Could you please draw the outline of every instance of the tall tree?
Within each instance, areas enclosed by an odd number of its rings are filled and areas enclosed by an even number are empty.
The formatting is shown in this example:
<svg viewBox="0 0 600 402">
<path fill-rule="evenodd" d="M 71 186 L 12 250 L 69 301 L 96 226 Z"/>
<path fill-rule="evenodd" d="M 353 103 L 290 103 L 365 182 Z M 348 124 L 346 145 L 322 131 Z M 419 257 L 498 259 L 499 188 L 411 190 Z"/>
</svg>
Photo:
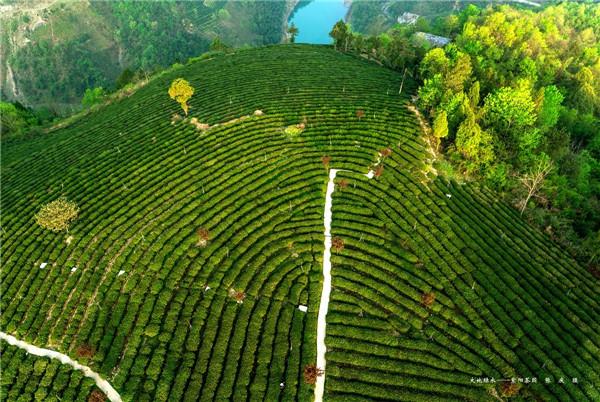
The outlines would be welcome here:
<svg viewBox="0 0 600 402">
<path fill-rule="evenodd" d="M 343 20 L 339 20 L 334 26 L 332 30 L 329 34 L 334 40 L 334 48 L 337 50 L 341 50 L 348 51 L 349 38 L 350 34 L 347 24 Z"/>
<path fill-rule="evenodd" d="M 456 148 L 470 163 L 470 170 L 477 170 L 491 163 L 495 158 L 492 144 L 493 139 L 490 133 L 480 127 L 473 112 L 465 100 L 463 107 L 466 117 L 459 126 L 456 135 Z"/>
<path fill-rule="evenodd" d="M 296 27 L 294 23 L 292 23 L 291 26 L 288 27 L 287 32 L 289 35 L 290 41 L 291 43 L 295 43 L 295 39 L 297 34 L 299 33 L 299 29 Z"/>
<path fill-rule="evenodd" d="M 181 78 L 178 78 L 173 81 L 168 91 L 170 97 L 180 104 L 187 117 L 189 107 L 187 102 L 191 97 L 194 93 L 194 89 L 189 83 L 189 82 Z"/>
<path fill-rule="evenodd" d="M 538 116 L 538 123 L 545 129 L 555 126 L 558 121 L 562 107 L 562 102 L 564 97 L 558 88 L 554 85 L 543 87 L 542 92 L 542 99 Z"/>
<path fill-rule="evenodd" d="M 520 202 L 521 206 L 520 212 L 521 216 L 525 210 L 530 199 L 538 194 L 538 193 L 543 186 L 546 178 L 553 168 L 553 164 L 550 158 L 546 154 L 542 154 L 537 157 L 537 160 L 531 169 L 518 179 L 526 189 L 526 197 Z"/>
<path fill-rule="evenodd" d="M 436 115 L 433 125 L 433 133 L 436 140 L 436 150 L 439 150 L 440 143 L 442 138 L 448 137 L 448 126 L 447 115 L 445 111 L 441 109 Z"/>
</svg>

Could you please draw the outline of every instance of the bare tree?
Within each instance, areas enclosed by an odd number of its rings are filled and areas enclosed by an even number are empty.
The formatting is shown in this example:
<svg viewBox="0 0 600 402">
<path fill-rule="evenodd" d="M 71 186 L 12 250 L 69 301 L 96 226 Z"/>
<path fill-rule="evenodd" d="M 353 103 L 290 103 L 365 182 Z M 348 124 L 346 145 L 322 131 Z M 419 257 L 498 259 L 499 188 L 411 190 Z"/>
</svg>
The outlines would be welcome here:
<svg viewBox="0 0 600 402">
<path fill-rule="evenodd" d="M 310 384 L 315 384 L 317 380 L 317 377 L 323 375 L 324 371 L 316 366 L 316 365 L 311 364 L 304 366 L 304 379 L 305 383 Z"/>
<path fill-rule="evenodd" d="M 527 196 L 522 202 L 520 214 L 522 215 L 530 199 L 538 194 L 538 193 L 543 186 L 546 178 L 553 168 L 553 163 L 548 156 L 539 158 L 539 159 L 533 168 L 522 177 L 518 178 L 527 190 Z"/>
<path fill-rule="evenodd" d="M 422 305 L 428 308 L 433 304 L 436 298 L 436 296 L 434 292 L 426 292 L 421 295 L 421 301 Z"/>
<path fill-rule="evenodd" d="M 332 240 L 332 246 L 336 252 L 341 252 L 344 248 L 344 241 L 342 238 L 335 236 Z"/>
</svg>

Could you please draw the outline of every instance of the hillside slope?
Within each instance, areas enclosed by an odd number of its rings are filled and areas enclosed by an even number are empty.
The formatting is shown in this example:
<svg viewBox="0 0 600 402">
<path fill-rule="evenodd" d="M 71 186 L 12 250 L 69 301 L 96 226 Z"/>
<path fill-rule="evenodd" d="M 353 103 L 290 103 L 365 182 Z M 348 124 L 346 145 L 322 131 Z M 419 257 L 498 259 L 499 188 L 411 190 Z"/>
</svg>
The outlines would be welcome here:
<svg viewBox="0 0 600 402">
<path fill-rule="evenodd" d="M 327 400 L 485 401 L 510 390 L 501 386 L 512 377 L 529 378 L 518 398 L 583 401 L 600 399 L 600 286 L 592 276 L 483 188 L 447 182 L 430 172 L 427 148 L 415 119 L 405 106 L 412 84 L 397 95 L 402 75 L 322 46 L 287 45 L 248 50 L 193 63 L 157 78 L 133 95 L 74 122 L 71 126 L 28 141 L 5 143 L 2 160 L 2 330 L 38 346 L 60 350 L 102 374 L 127 401 L 202 400 L 312 400 L 312 387 L 303 382 L 303 368 L 316 361 L 316 324 L 322 277 L 324 195 L 328 176 L 321 157 L 330 156 L 329 167 L 353 171 L 339 173 L 333 199 L 332 234 L 345 244 L 332 258 L 333 287 L 327 320 L 327 364 L 325 394 Z M 58 371 L 54 362 L 32 363 L 33 358 L 2 342 L 3 362 L 2 397 L 12 401 L 38 393 L 84 401 L 92 387 L 78 372 Z M 68 233 L 54 234 L 35 225 L 34 215 L 42 205 L 63 195 L 77 202 L 81 214 Z M 189 116 L 216 126 L 205 132 L 172 116 L 181 110 L 166 94 L 172 79 L 185 77 L 195 88 Z M 391 148 L 380 177 L 369 180 L 361 176 L 377 163 L 379 150 Z M 305 122 L 305 131 L 295 135 L 286 134 L 285 127 Z M 198 228 L 209 231 L 208 244 L 198 247 Z M 26 383 L 23 375 L 35 372 Z"/>
</svg>

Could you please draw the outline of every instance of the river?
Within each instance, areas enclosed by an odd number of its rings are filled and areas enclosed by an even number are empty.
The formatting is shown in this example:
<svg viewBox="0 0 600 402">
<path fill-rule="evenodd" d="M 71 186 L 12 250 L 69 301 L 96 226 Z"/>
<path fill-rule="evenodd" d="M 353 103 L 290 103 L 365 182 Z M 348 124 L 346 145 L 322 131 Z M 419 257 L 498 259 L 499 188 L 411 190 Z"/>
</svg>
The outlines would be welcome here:
<svg viewBox="0 0 600 402">
<path fill-rule="evenodd" d="M 345 0 L 311 0 L 308 4 L 302 5 L 293 12 L 288 22 L 288 25 L 295 24 L 299 31 L 296 37 L 296 43 L 327 44 L 331 44 L 332 40 L 329 33 L 336 22 L 345 18 L 348 8 Z"/>
</svg>

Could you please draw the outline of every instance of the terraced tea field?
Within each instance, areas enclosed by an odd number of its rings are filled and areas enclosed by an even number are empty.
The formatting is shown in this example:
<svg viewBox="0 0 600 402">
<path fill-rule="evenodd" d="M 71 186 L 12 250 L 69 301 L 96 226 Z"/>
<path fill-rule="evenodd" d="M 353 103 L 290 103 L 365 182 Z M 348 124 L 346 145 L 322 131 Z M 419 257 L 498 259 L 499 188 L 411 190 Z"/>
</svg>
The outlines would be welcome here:
<svg viewBox="0 0 600 402">
<path fill-rule="evenodd" d="M 405 107 L 412 83 L 399 95 L 401 75 L 323 46 L 289 45 L 247 50 L 192 63 L 159 77 L 133 95 L 105 107 L 63 128 L 26 142 L 2 144 L 2 331 L 34 345 L 62 352 L 105 378 L 125 401 L 313 400 L 313 386 L 304 382 L 304 367 L 317 362 L 317 317 L 323 288 L 324 218 L 328 168 L 338 169 L 331 209 L 331 294 L 327 317 L 324 400 L 493 401 L 517 390 L 509 379 L 524 379 L 516 400 L 600 401 L 600 285 L 589 273 L 484 188 L 454 183 L 434 175 L 428 167 L 429 153 L 414 115 Z M 95 390 L 94 382 L 69 366 L 24 351 L 3 341 L 0 345 L 2 356 L 1 400 L 86 400 Z M 35 224 L 34 216 L 41 206 L 63 195 L 79 204 L 80 213 L 68 232 L 52 233 Z M 205 131 L 171 116 L 181 110 L 166 94 L 171 81 L 182 76 L 195 88 L 189 115 L 215 127 Z M 391 152 L 371 179 L 365 177 L 388 147 Z M 285 128 L 304 123 L 302 133 Z M 199 245 L 198 231 L 206 242 Z"/>
</svg>

